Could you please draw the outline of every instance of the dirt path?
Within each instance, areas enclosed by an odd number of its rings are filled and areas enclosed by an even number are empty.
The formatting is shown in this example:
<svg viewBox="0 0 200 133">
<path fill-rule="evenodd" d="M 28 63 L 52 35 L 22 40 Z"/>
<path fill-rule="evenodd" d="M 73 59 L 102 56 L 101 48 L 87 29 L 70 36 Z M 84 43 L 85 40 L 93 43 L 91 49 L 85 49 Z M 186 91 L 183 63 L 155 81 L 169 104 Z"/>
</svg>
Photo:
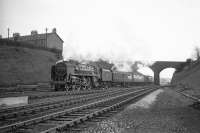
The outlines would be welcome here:
<svg viewBox="0 0 200 133">
<path fill-rule="evenodd" d="M 192 101 L 169 89 L 165 89 L 164 91 L 160 92 L 157 96 L 156 101 L 150 104 L 148 102 L 144 104 L 138 103 L 140 104 L 134 104 L 127 107 L 121 112 L 108 119 L 101 122 L 95 124 L 89 128 L 82 132 L 83 133 L 139 133 L 200 133 L 200 111 L 196 110 L 191 107 Z M 146 106 L 147 103 L 150 106 Z"/>
</svg>

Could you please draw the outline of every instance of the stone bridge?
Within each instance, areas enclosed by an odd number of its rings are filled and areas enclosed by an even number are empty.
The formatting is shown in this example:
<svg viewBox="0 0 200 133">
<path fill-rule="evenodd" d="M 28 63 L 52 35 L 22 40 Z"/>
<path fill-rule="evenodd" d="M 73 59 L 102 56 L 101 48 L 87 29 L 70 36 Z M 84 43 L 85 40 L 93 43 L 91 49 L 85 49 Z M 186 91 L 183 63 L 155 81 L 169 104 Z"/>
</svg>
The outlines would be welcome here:
<svg viewBox="0 0 200 133">
<path fill-rule="evenodd" d="M 161 71 L 166 68 L 173 68 L 177 69 L 181 63 L 185 63 L 184 62 L 176 61 L 156 61 L 155 63 L 150 66 L 149 67 L 153 70 L 154 74 L 154 83 L 157 85 L 161 84 L 160 83 L 160 77 L 159 76 Z"/>
</svg>

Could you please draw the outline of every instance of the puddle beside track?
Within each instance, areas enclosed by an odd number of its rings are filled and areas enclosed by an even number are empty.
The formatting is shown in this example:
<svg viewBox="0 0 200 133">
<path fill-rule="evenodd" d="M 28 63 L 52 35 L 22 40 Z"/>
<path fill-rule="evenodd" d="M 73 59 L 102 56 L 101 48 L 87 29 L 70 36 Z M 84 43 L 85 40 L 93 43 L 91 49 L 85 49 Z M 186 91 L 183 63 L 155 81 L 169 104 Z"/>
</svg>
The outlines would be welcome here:
<svg viewBox="0 0 200 133">
<path fill-rule="evenodd" d="M 28 104 L 28 96 L 23 96 L 21 97 L 14 97 L 0 98 L 0 108 L 2 108 L 15 107 L 24 105 Z"/>
</svg>

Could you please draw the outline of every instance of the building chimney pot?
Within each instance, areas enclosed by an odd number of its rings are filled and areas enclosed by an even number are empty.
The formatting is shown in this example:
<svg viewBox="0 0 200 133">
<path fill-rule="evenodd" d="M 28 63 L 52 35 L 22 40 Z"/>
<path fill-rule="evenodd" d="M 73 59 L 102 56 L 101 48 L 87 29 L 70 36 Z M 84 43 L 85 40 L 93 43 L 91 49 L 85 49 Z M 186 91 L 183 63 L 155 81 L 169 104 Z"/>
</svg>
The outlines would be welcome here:
<svg viewBox="0 0 200 133">
<path fill-rule="evenodd" d="M 13 36 L 14 40 L 18 40 L 19 36 L 20 38 L 20 33 L 13 33 Z"/>
<path fill-rule="evenodd" d="M 32 32 L 31 30 L 31 35 L 37 35 L 38 34 L 37 30 L 33 30 Z"/>
<path fill-rule="evenodd" d="M 56 33 L 56 28 L 53 28 L 52 33 Z"/>
<path fill-rule="evenodd" d="M 13 37 L 20 37 L 20 33 L 13 33 Z"/>
</svg>

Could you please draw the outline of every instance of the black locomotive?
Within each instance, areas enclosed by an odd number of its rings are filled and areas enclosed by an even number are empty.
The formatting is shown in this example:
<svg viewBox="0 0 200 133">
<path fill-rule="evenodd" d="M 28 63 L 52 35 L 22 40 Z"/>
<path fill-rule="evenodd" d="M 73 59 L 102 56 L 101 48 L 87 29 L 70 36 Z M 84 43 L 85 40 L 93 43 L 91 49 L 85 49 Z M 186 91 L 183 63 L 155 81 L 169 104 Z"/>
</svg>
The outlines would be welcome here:
<svg viewBox="0 0 200 133">
<path fill-rule="evenodd" d="M 104 87 L 105 88 L 112 86 L 120 85 L 121 86 L 135 85 L 140 84 L 147 84 L 152 82 L 152 77 L 139 74 L 135 74 L 131 72 L 125 72 L 113 71 L 101 68 L 91 65 L 87 64 L 83 64 L 75 62 L 64 61 L 60 61 L 53 65 L 51 69 L 51 78 L 52 82 L 51 82 L 54 87 L 56 91 L 61 90 L 84 90 L 94 88 Z"/>
</svg>

